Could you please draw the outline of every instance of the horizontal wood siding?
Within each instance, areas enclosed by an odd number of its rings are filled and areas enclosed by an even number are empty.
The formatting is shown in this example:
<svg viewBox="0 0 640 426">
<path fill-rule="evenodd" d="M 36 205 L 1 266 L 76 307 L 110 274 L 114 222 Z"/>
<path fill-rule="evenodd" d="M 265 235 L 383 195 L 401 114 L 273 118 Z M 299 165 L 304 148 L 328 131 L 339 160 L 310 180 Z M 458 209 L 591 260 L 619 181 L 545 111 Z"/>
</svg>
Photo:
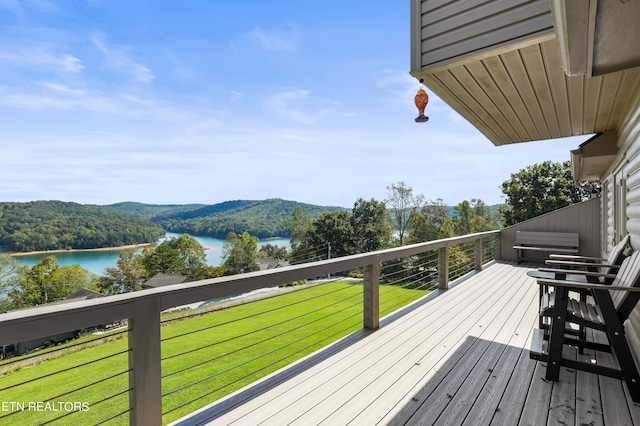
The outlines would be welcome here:
<svg viewBox="0 0 640 426">
<path fill-rule="evenodd" d="M 631 236 L 631 244 L 633 248 L 640 249 L 640 88 L 637 88 L 631 103 L 625 115 L 625 119 L 618 133 L 619 137 L 618 145 L 622 148 L 619 157 L 619 163 L 624 163 L 626 197 L 625 201 L 626 215 L 626 226 L 627 230 Z M 614 204 L 613 209 L 621 207 Z M 607 179 L 612 181 L 612 176 L 608 176 Z"/>
<path fill-rule="evenodd" d="M 512 247 L 516 244 L 516 231 L 561 232 L 579 233 L 579 254 L 590 256 L 600 256 L 600 199 L 593 199 L 563 208 L 506 228 L 501 231 L 501 260 L 516 261 L 516 252 Z M 538 259 L 543 260 L 547 254 L 540 254 Z M 532 259 L 536 254 L 531 254 Z"/>
<path fill-rule="evenodd" d="M 420 27 L 411 32 L 420 39 L 414 43 L 414 48 L 420 50 L 413 55 L 420 58 L 419 68 L 427 67 L 453 61 L 507 44 L 536 37 L 553 32 L 553 22 L 548 0 L 467 0 L 463 1 L 449 0 L 423 0 L 417 8 L 414 1 L 413 13 L 421 13 L 411 21 Z"/>
<path fill-rule="evenodd" d="M 623 121 L 640 78 L 640 67 L 591 78 L 584 76 L 568 77 L 564 73 L 548 0 L 413 0 L 411 11 L 411 74 L 470 122 L 496 145 L 542 140 L 620 130 Z"/>
</svg>

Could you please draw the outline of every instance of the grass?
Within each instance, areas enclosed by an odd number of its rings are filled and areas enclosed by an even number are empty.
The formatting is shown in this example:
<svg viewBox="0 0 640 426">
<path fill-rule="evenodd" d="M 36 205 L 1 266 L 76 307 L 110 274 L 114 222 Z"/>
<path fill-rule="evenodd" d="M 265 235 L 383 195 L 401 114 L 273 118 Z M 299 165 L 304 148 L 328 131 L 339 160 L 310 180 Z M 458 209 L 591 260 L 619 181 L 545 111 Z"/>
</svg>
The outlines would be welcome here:
<svg viewBox="0 0 640 426">
<path fill-rule="evenodd" d="M 245 386 L 333 342 L 362 327 L 362 283 L 335 282 L 199 316 L 164 323 L 161 329 L 162 345 L 162 363 L 163 423 L 171 422 Z M 121 339 L 71 353 L 0 377 L 0 403 L 59 402 L 89 403 L 88 411 L 73 412 L 59 422 L 63 424 L 92 424 L 116 415 L 109 424 L 128 424 L 128 413 L 117 416 L 128 408 L 127 339 Z M 426 294 L 424 290 L 412 290 L 391 286 L 381 286 L 380 307 L 381 317 Z M 1 417 L 12 413 L 0 407 L 0 423 L 27 424 L 42 423 L 68 413 L 64 411 L 20 411 L 8 417 Z M 53 375 L 49 374 L 99 359 L 92 364 Z M 43 377 L 26 385 L 12 386 L 39 377 Z"/>
</svg>

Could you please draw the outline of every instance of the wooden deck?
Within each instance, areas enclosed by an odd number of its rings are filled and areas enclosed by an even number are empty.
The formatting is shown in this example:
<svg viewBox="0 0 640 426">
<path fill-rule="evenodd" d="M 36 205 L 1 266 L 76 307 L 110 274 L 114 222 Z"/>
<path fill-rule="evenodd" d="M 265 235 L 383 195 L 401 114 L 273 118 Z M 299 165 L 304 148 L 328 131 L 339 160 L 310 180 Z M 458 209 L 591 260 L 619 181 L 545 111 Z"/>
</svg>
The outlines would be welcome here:
<svg viewBox="0 0 640 426">
<path fill-rule="evenodd" d="M 621 381 L 563 368 L 560 383 L 549 382 L 544 379 L 545 365 L 529 359 L 529 344 L 537 318 L 538 290 L 534 280 L 525 274 L 531 267 L 497 262 L 469 278 L 451 285 L 448 291 L 437 291 L 399 312 L 381 320 L 381 329 L 374 331 L 362 330 L 319 352 L 183 419 L 179 424 L 246 425 L 375 425 L 379 424 L 408 425 L 640 425 L 640 407 L 631 401 Z M 611 361 L 602 356 L 598 362 Z"/>
</svg>

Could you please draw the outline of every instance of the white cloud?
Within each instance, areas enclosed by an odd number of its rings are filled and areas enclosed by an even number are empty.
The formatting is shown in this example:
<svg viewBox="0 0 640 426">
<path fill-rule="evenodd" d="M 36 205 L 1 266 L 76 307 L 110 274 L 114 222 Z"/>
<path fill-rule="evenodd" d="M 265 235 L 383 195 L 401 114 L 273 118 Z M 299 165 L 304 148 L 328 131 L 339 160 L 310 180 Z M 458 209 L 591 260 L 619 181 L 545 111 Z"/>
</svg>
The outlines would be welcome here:
<svg viewBox="0 0 640 426">
<path fill-rule="evenodd" d="M 320 117 L 326 116 L 337 112 L 338 103 L 322 99 L 316 99 L 311 96 L 312 92 L 309 90 L 294 88 L 275 93 L 265 100 L 263 104 L 264 108 L 277 114 L 289 120 L 305 124 L 315 124 Z"/>
<path fill-rule="evenodd" d="M 107 93 L 86 89 L 80 89 L 55 82 L 44 81 L 36 84 L 41 89 L 32 88 L 28 91 L 15 88 L 0 87 L 0 106 L 4 106 L 34 111 L 39 110 L 74 111 L 104 113 L 134 119 L 149 119 L 177 123 L 184 123 L 190 126 L 196 122 L 205 122 L 210 123 L 210 119 L 221 124 L 221 117 L 224 112 L 212 110 L 206 106 L 193 104 L 183 105 L 169 101 L 136 95 L 124 92 L 116 93 Z"/>
<path fill-rule="evenodd" d="M 72 73 L 80 73 L 84 67 L 80 59 L 70 54 L 58 52 L 55 47 L 47 44 L 34 44 L 33 46 L 15 50 L 8 50 L 0 51 L 0 61 L 5 61 L 10 66 L 33 67 L 41 67 L 52 68 L 61 71 Z"/>
<path fill-rule="evenodd" d="M 127 46 L 113 45 L 108 45 L 102 35 L 95 35 L 91 40 L 99 51 L 104 54 L 107 64 L 113 69 L 119 72 L 131 75 L 137 80 L 144 83 L 150 83 L 155 77 L 151 69 L 135 61 L 131 56 L 131 47 Z"/>
<path fill-rule="evenodd" d="M 230 102 L 234 103 L 239 101 L 242 100 L 245 94 L 243 92 L 232 90 L 230 90 L 231 98 Z"/>
<path fill-rule="evenodd" d="M 279 52 L 288 51 L 295 51 L 298 46 L 298 36 L 296 28 L 292 27 L 287 31 L 265 30 L 259 27 L 255 27 L 252 31 L 248 33 L 249 38 L 253 40 L 266 50 Z"/>
</svg>

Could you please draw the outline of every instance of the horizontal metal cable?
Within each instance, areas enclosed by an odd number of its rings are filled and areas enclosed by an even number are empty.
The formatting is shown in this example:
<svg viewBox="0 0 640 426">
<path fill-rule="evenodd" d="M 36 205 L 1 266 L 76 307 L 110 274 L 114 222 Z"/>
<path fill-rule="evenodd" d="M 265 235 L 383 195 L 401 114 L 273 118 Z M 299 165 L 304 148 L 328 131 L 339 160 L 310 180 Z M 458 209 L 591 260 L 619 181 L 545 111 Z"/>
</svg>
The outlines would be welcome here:
<svg viewBox="0 0 640 426">
<path fill-rule="evenodd" d="M 97 401 L 89 405 L 92 407 L 124 394 L 129 392 L 133 389 L 131 388 L 128 389 Z M 120 416 L 131 411 L 131 406 L 130 408 L 119 413 L 105 419 L 95 424 L 95 425 L 99 425 L 103 424 Z M 45 423 L 40 423 L 43 425 L 49 424 L 71 415 L 77 413 L 77 411 L 72 411 L 49 421 Z"/>
<path fill-rule="evenodd" d="M 394 270 L 391 272 L 386 272 L 384 271 L 391 268 L 388 266 L 383 266 L 381 273 L 381 279 L 390 277 L 407 271 L 411 269 L 415 269 L 417 267 L 423 267 L 428 265 L 437 263 L 437 259 L 433 259 L 414 265 L 410 264 L 407 266 L 404 265 L 405 261 L 400 265 L 404 267 L 402 269 Z"/>
<path fill-rule="evenodd" d="M 99 422 L 94 424 L 94 426 L 97 426 L 108 422 L 117 418 L 118 417 L 122 416 L 122 415 L 130 412 L 133 410 L 130 408 L 128 409 L 123 411 L 117 414 L 110 417 Z"/>
<path fill-rule="evenodd" d="M 317 252 L 321 250 L 327 250 L 325 249 L 328 243 L 325 242 L 318 245 L 312 247 L 306 248 L 296 251 L 296 254 L 310 252 Z"/>
<path fill-rule="evenodd" d="M 419 289 L 425 285 L 437 281 L 437 279 L 432 279 L 427 281 L 420 278 L 418 278 L 411 281 L 405 282 L 401 284 L 384 284 L 384 291 L 380 291 L 380 296 L 393 291 L 398 288 L 405 289 L 409 287 L 418 283 L 422 283 L 424 284 L 416 288 L 409 288 L 412 290 Z"/>
<path fill-rule="evenodd" d="M 271 367 L 274 363 L 271 364 L 254 371 L 245 375 L 222 386 L 212 390 L 192 400 L 171 409 L 162 413 L 165 415 L 206 397 L 214 393 L 251 376 L 261 371 Z M 348 326 L 324 338 L 296 351 L 277 361 L 278 362 L 284 361 L 286 359 L 296 355 L 322 342 L 330 339 L 350 329 L 353 325 Z M 361 314 L 362 313 L 357 313 L 322 330 L 323 331 Z M 237 367 L 233 367 L 218 374 L 216 376 L 235 368 Z M 268 353 L 262 356 L 268 355 Z M 297 341 L 292 343 L 297 343 Z M 252 360 L 246 363 L 253 361 Z"/>
<path fill-rule="evenodd" d="M 65 372 L 88 365 L 92 364 L 129 352 L 129 349 L 122 351 L 109 355 L 90 361 L 70 367 L 54 372 L 50 373 L 28 380 L 12 385 L 2 388 L 0 388 L 0 392 L 13 388 L 26 384 L 31 383 L 44 378 L 49 377 Z"/>
<path fill-rule="evenodd" d="M 308 338 L 345 321 L 343 320 L 318 330 L 314 333 L 293 341 L 285 345 L 267 352 L 254 358 L 204 378 L 182 387 L 166 393 L 162 395 L 164 397 L 183 390 L 218 376 L 229 371 L 230 371 L 271 354 Z M 260 343 L 265 342 L 263 341 L 256 343 L 241 349 L 246 349 L 255 346 Z M 321 320 L 346 310 L 346 309 L 343 310 L 319 319 Z M 230 354 L 226 354 L 210 360 L 211 361 L 224 357 Z M 346 319 L 362 314 L 359 311 L 358 313 L 346 318 Z M 294 329 L 288 331 L 282 334 L 286 334 L 296 329 Z M 265 340 L 269 340 L 274 337 L 279 337 L 278 335 Z M 238 352 L 240 350 L 237 350 L 230 353 Z M 303 326 L 309 325 L 307 323 Z M 355 306 L 355 304 L 351 306 L 349 307 Z M 312 322 L 317 322 L 317 320 Z"/>
<path fill-rule="evenodd" d="M 410 258 L 406 257 L 401 257 L 403 258 L 394 259 L 398 261 L 397 262 L 391 263 L 388 261 L 383 263 L 383 269 L 385 268 L 389 268 L 394 267 L 400 265 L 404 265 L 404 263 L 411 260 Z"/>
<path fill-rule="evenodd" d="M 309 257 L 305 257 L 304 259 L 297 261 L 297 264 L 305 263 L 309 263 L 321 260 L 325 260 L 327 256 L 319 255 L 320 254 Z"/>
<path fill-rule="evenodd" d="M 97 401 L 90 404 L 92 407 L 100 404 L 109 400 L 117 397 L 126 393 L 128 393 L 133 390 L 133 388 L 129 388 L 125 390 L 110 396 Z"/>
<path fill-rule="evenodd" d="M 419 270 L 416 272 L 412 273 L 408 275 L 404 275 L 398 278 L 397 280 L 393 281 L 386 281 L 385 279 L 384 283 L 390 285 L 398 284 L 404 282 L 408 279 L 427 274 L 432 274 L 437 272 L 438 271 L 423 270 Z M 406 273 L 410 271 L 409 269 L 402 271 Z"/>
<path fill-rule="evenodd" d="M 293 328 L 272 336 L 270 336 L 261 340 L 228 353 L 224 354 L 218 356 L 196 364 L 168 374 L 161 378 L 167 378 L 176 374 L 204 365 L 250 348 L 273 339 L 277 337 L 281 337 L 294 331 L 315 323 L 345 311 L 355 306 L 359 305 L 361 301 L 348 306 L 340 310 Z M 343 300 L 362 295 L 358 294 Z M 231 338 L 229 340 L 233 340 L 236 338 Z M 342 303 L 343 301 L 337 302 Z"/>
<path fill-rule="evenodd" d="M 128 369 L 123 371 L 104 378 L 88 384 L 84 385 L 80 387 L 53 397 L 47 399 L 47 401 L 51 401 L 73 393 L 83 389 L 85 389 L 98 384 L 112 379 L 121 375 L 129 373 L 132 369 Z"/>
<path fill-rule="evenodd" d="M 391 286 L 385 288 L 385 291 L 381 291 L 379 295 L 381 297 L 385 295 L 386 294 L 393 292 L 395 288 L 403 288 L 403 289 L 409 286 L 417 283 L 421 283 L 423 281 L 417 280 L 404 284 L 400 286 L 395 285 Z M 431 280 L 433 281 L 425 282 L 421 285 L 415 288 L 410 289 L 413 290 L 420 290 L 424 288 L 425 288 L 425 290 L 430 287 L 431 287 L 431 283 L 435 282 L 435 280 Z M 380 302 L 381 305 L 387 302 Z"/>
<path fill-rule="evenodd" d="M 424 274 L 428 271 L 418 271 L 414 273 L 409 275 L 404 275 L 399 279 L 396 281 L 389 282 L 386 284 L 394 284 L 405 281 L 407 278 L 411 278 L 418 275 L 423 274 Z M 407 272 L 427 265 L 430 263 L 425 263 L 421 265 L 416 265 L 416 267 L 406 269 L 400 272 Z M 384 276 L 385 279 L 388 276 Z M 382 281 L 382 276 L 381 279 Z"/>
<path fill-rule="evenodd" d="M 462 272 L 462 274 L 468 273 L 469 272 L 474 269 L 474 263 L 472 262 L 466 262 L 468 263 L 461 264 L 454 268 L 450 268 L 449 273 L 452 275 Z"/>
<path fill-rule="evenodd" d="M 284 324 L 330 307 L 344 302 L 345 301 L 355 297 L 361 297 L 361 294 L 355 294 L 348 297 L 316 309 L 294 317 L 286 319 L 286 320 L 266 326 L 260 329 L 257 329 L 219 341 L 188 351 L 187 351 L 162 358 L 162 361 L 174 358 L 201 350 L 207 348 L 224 343 L 259 332 L 266 330 L 270 328 Z"/>
<path fill-rule="evenodd" d="M 434 279 L 430 280 L 424 280 L 419 278 L 411 281 L 404 282 L 401 284 L 385 284 L 383 288 L 385 290 L 380 292 L 380 296 L 395 290 L 392 289 L 405 289 L 410 287 L 418 283 L 429 283 L 437 280 Z"/>
<path fill-rule="evenodd" d="M 90 404 L 90 408 L 121 395 L 127 393 L 133 389 L 131 388 L 113 395 Z M 40 424 L 40 425 L 44 425 L 52 423 L 64 418 L 70 415 L 78 413 L 80 411 L 72 411 L 63 415 Z M 114 416 L 106 420 L 111 420 L 111 419 L 121 415 L 126 412 L 131 411 L 131 407 L 129 409 L 120 413 L 116 416 Z M 104 421 L 100 422 L 104 424 Z"/>
<path fill-rule="evenodd" d="M 273 312 L 292 306 L 299 304 L 322 297 L 331 294 L 335 293 L 349 289 L 349 287 L 345 287 L 338 289 L 334 290 L 318 295 L 314 296 L 291 303 L 290 304 L 281 306 L 264 311 L 249 315 L 239 318 L 216 324 L 206 327 L 200 329 L 194 330 L 177 335 L 161 339 L 162 342 L 170 340 L 188 335 L 193 334 L 226 325 L 243 320 L 247 319 L 251 319 L 264 314 Z M 338 281 L 341 279 L 335 279 Z"/>
<path fill-rule="evenodd" d="M 65 351 L 79 346 L 83 346 L 102 339 L 109 338 L 121 334 L 128 333 L 128 328 L 123 330 L 119 331 L 103 336 L 96 337 L 96 338 L 77 343 L 71 344 L 62 348 L 56 349 L 51 351 L 43 352 L 40 351 L 35 353 L 28 356 L 23 356 L 13 362 L 22 362 L 23 362 L 32 358 L 39 357 L 46 354 L 58 351 Z M 12 362 L 7 362 L 9 363 L 3 364 L 3 366 L 11 365 Z"/>
<path fill-rule="evenodd" d="M 390 311 L 397 306 L 402 306 L 406 304 L 406 300 L 410 300 L 413 296 L 405 294 L 401 294 L 393 298 L 388 299 L 380 303 L 380 307 L 382 308 L 382 306 L 387 304 L 397 299 L 403 298 L 404 299 L 394 305 L 392 305 L 388 308 Z M 424 288 L 425 286 L 424 290 L 433 289 L 435 288 L 435 286 L 430 284 L 431 283 L 425 283 L 424 285 L 416 289 L 417 290 L 421 290 L 423 286 Z"/>
</svg>

